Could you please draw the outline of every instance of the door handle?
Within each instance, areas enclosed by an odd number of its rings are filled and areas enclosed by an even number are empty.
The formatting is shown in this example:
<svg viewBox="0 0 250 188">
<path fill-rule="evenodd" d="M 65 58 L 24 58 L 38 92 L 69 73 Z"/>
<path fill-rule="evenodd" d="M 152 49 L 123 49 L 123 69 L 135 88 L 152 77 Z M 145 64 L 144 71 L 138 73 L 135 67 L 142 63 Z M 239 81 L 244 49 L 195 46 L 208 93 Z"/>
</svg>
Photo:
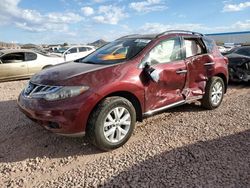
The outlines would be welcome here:
<svg viewBox="0 0 250 188">
<path fill-rule="evenodd" d="M 215 65 L 215 62 L 207 62 L 209 63 L 205 63 L 204 66 L 208 66 Z"/>
<path fill-rule="evenodd" d="M 177 70 L 176 73 L 179 74 L 186 74 L 187 72 L 187 70 Z"/>
</svg>

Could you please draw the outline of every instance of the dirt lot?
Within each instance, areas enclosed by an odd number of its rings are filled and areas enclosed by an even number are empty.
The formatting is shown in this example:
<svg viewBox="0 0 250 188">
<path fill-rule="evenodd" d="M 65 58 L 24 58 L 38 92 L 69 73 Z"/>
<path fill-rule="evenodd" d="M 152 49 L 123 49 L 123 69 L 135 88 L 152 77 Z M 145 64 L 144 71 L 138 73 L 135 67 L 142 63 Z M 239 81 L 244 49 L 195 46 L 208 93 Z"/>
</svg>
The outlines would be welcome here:
<svg viewBox="0 0 250 188">
<path fill-rule="evenodd" d="M 138 123 L 135 133 L 126 145 L 112 152 L 104 153 L 96 149 L 81 138 L 66 138 L 50 133 L 26 118 L 17 108 L 16 99 L 19 93 L 27 81 L 18 81 L 14 82 L 0 83 L 0 187 L 95 187 L 99 185 L 110 187 L 196 187 L 250 187 L 250 85 L 231 85 L 221 107 L 213 111 L 207 111 L 194 104 L 184 106 L 169 110 L 164 113 L 148 118 L 142 123 Z"/>
</svg>

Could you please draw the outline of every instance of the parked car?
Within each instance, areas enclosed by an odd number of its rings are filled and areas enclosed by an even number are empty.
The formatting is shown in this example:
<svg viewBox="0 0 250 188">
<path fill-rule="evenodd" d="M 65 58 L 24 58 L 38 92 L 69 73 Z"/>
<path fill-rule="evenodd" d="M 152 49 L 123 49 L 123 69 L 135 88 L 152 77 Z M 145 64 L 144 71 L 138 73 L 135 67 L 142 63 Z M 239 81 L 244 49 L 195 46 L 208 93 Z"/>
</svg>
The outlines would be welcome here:
<svg viewBox="0 0 250 188">
<path fill-rule="evenodd" d="M 229 50 L 223 46 L 218 46 L 219 51 L 222 53 L 222 54 L 227 52 Z"/>
<path fill-rule="evenodd" d="M 120 38 L 100 48 L 80 61 L 56 66 L 40 72 L 32 77 L 28 85 L 21 93 L 18 99 L 19 108 L 30 118 L 39 123 L 47 129 L 58 134 L 76 136 L 87 134 L 93 144 L 103 150 L 111 150 L 121 146 L 131 137 L 136 121 L 142 121 L 143 117 L 151 115 L 170 108 L 195 101 L 200 100 L 203 107 L 210 109 L 219 107 L 227 90 L 228 76 L 228 59 L 222 56 L 213 40 L 201 34 L 187 31 L 167 31 L 156 35 L 133 35 Z M 103 60 L 103 54 L 110 50 L 122 46 L 127 48 L 126 56 L 119 59 Z"/>
<path fill-rule="evenodd" d="M 49 56 L 35 51 L 20 49 L 22 50 L 1 50 L 0 53 L 0 81 L 4 81 L 20 79 L 28 78 L 42 69 L 44 69 L 60 63 L 64 63 L 64 59 L 60 57 Z"/>
<path fill-rule="evenodd" d="M 59 54 L 63 57 L 65 61 L 72 61 L 83 58 L 84 57 L 88 55 L 94 51 L 95 51 L 95 47 L 93 46 L 85 45 L 83 46 L 78 46 L 66 47 L 60 48 L 53 53 L 51 54 Z"/>
<path fill-rule="evenodd" d="M 244 82 L 250 81 L 250 46 L 245 46 L 241 47 L 237 47 L 228 52 L 225 56 L 229 59 L 229 70 L 230 80 L 233 81 L 246 81 Z"/>
<path fill-rule="evenodd" d="M 226 48 L 226 52 L 231 50 L 236 47 L 239 47 L 241 45 L 234 43 L 224 43 L 224 47 Z"/>
</svg>

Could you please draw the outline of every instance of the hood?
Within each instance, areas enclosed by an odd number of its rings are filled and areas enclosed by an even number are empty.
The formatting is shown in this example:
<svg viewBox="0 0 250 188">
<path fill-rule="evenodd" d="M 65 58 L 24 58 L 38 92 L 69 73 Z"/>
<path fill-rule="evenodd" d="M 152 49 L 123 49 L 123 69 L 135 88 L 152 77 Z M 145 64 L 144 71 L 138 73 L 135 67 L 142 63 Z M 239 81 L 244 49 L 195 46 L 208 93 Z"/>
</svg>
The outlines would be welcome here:
<svg viewBox="0 0 250 188">
<path fill-rule="evenodd" d="M 225 56 L 229 59 L 229 65 L 239 65 L 237 64 L 241 65 L 242 64 L 250 61 L 250 57 L 248 56 L 246 56 L 234 53 L 232 53 Z"/>
<path fill-rule="evenodd" d="M 66 63 L 65 63 L 51 67 L 47 69 L 45 69 L 36 74 L 31 78 L 31 82 L 39 84 L 50 85 L 55 85 L 59 83 L 61 84 L 66 81 L 79 76 L 83 75 L 83 74 L 98 70 L 104 68 L 111 66 L 111 65 L 90 64 L 85 63 L 70 62 Z"/>
</svg>

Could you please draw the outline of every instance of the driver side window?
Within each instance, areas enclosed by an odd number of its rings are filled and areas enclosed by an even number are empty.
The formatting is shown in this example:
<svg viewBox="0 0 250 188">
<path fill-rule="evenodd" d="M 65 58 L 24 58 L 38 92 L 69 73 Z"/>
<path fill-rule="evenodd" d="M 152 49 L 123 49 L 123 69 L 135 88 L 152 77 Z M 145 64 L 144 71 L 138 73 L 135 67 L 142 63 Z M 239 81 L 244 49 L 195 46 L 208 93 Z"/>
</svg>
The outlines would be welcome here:
<svg viewBox="0 0 250 188">
<path fill-rule="evenodd" d="M 180 60 L 182 59 L 181 54 L 181 43 L 179 38 L 173 38 L 169 39 L 162 41 L 153 48 L 149 53 L 147 57 L 147 62 L 151 63 L 152 64 L 150 65 L 167 63 L 175 61 Z"/>
<path fill-rule="evenodd" d="M 17 63 L 24 62 L 25 60 L 25 56 L 23 52 L 19 52 L 15 53 L 12 53 L 4 55 L 1 59 L 1 60 L 3 64 L 10 63 Z"/>
</svg>

